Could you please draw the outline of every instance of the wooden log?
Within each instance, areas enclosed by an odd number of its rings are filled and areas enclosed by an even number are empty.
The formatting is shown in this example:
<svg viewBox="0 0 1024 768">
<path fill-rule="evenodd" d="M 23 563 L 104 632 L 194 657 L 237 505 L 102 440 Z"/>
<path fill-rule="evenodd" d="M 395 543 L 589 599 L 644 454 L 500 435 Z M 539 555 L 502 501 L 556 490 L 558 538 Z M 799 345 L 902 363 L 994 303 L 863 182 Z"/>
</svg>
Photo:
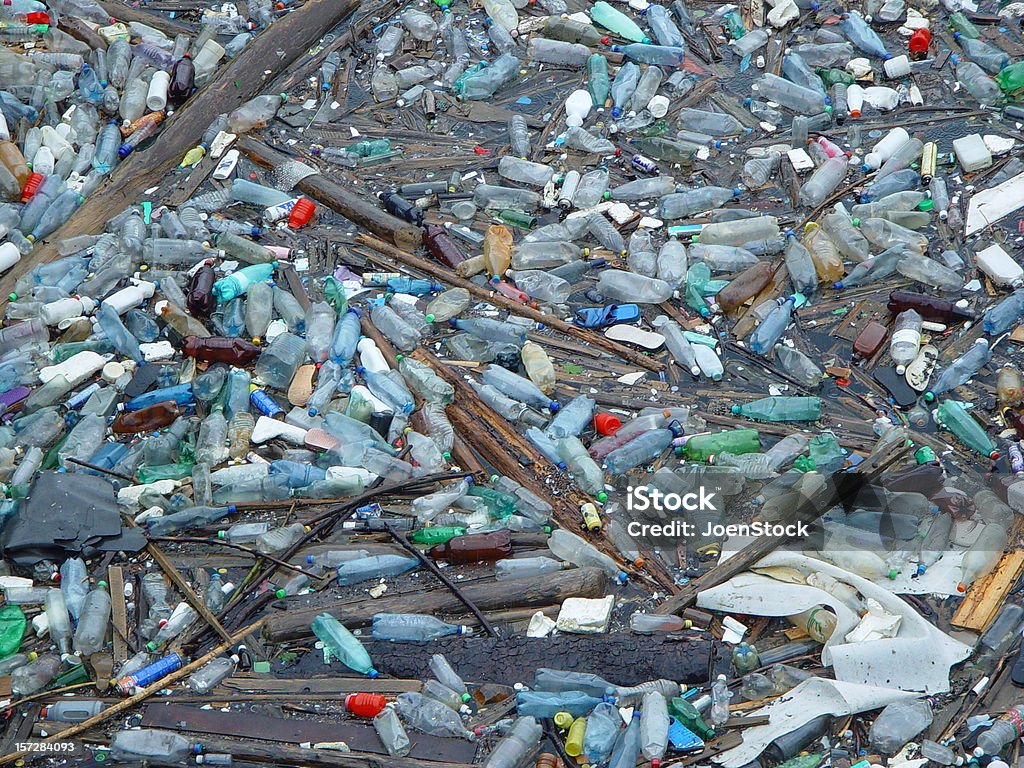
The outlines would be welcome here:
<svg viewBox="0 0 1024 768">
<path fill-rule="evenodd" d="M 289 608 L 280 615 L 270 617 L 264 629 L 264 637 L 270 642 L 287 642 L 312 637 L 311 622 L 320 613 L 330 613 L 351 628 L 368 626 L 376 613 L 458 614 L 465 610 L 461 601 L 444 589 L 431 592 L 392 596 L 346 604 L 333 604 L 304 607 L 291 607 L 294 601 L 285 601 Z M 466 585 L 462 590 L 481 610 L 495 610 L 548 605 L 560 602 L 568 597 L 599 597 L 605 594 L 608 581 L 604 573 L 596 568 L 580 568 L 551 574 L 543 580 L 522 579 L 503 581 L 486 581 Z"/>
<path fill-rule="evenodd" d="M 473 635 L 452 636 L 425 643 L 394 643 L 369 639 L 362 640 L 376 667 L 384 674 L 427 678 L 429 674 L 428 664 L 432 654 L 441 653 L 452 662 L 463 679 L 473 682 L 512 685 L 518 682 L 532 685 L 535 670 L 542 667 L 562 669 L 584 669 L 617 685 L 634 685 L 653 679 L 664 678 L 687 684 L 706 684 L 716 641 L 699 637 L 690 637 L 682 640 L 661 635 L 637 635 L 627 632 L 602 635 L 558 634 L 544 638 L 530 638 L 517 635 L 495 638 Z"/>
<path fill-rule="evenodd" d="M 388 213 L 379 206 L 356 195 L 322 175 L 316 174 L 305 178 L 296 185 L 297 189 L 325 204 L 354 223 L 393 243 L 400 248 L 413 249 L 421 246 L 422 232 L 420 228 Z M 235 145 L 256 164 L 272 167 L 289 159 L 287 155 L 250 136 L 241 136 Z"/>
<path fill-rule="evenodd" d="M 193 38 L 196 34 L 196 29 L 175 21 L 161 13 L 153 12 L 112 0 L 98 0 L 99 5 L 116 20 L 126 23 L 136 22 L 145 24 L 159 30 L 172 38 L 181 33 Z"/>
<path fill-rule="evenodd" d="M 663 370 L 665 366 L 661 362 L 608 339 L 590 330 L 572 324 L 512 300 L 459 276 L 453 271 L 438 264 L 393 247 L 375 238 L 359 233 L 357 240 L 367 246 L 406 265 L 430 275 L 435 279 L 467 290 L 474 295 L 519 316 L 526 317 L 635 365 L 655 372 Z"/>
<path fill-rule="evenodd" d="M 203 133 L 219 114 L 233 110 L 261 91 L 265 85 L 316 42 L 323 33 L 336 25 L 359 6 L 359 0 L 309 0 L 305 4 L 285 15 L 249 44 L 240 55 L 226 64 L 190 100 L 165 122 L 153 143 L 135 152 L 119 165 L 106 185 L 89 197 L 64 225 L 20 262 L 19 268 L 0 278 L 0 308 L 4 305 L 18 278 L 37 265 L 49 262 L 57 257 L 55 242 L 61 239 L 101 231 L 107 221 L 127 206 L 147 198 L 146 190 L 157 185 L 168 171 L 176 167 L 186 152 L 198 143 Z"/>
<path fill-rule="evenodd" d="M 306 749 L 297 746 L 232 739 L 216 736 L 204 736 L 202 742 L 206 752 L 232 754 L 236 760 L 276 765 L 307 766 L 316 766 L 324 768 L 472 768 L 464 763 L 426 761 L 409 757 L 394 758 L 362 753 Z"/>
</svg>

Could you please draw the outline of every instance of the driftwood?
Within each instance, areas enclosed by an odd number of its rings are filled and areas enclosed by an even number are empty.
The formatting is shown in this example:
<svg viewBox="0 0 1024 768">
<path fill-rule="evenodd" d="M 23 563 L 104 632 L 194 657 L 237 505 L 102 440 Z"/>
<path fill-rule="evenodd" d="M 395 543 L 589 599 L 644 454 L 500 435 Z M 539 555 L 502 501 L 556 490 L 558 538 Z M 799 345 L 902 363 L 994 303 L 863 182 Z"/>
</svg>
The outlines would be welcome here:
<svg viewBox="0 0 1024 768">
<path fill-rule="evenodd" d="M 325 204 L 354 223 L 390 241 L 401 248 L 415 248 L 420 245 L 422 236 L 421 229 L 388 213 L 380 207 L 352 193 L 320 173 L 301 180 L 296 186 L 298 190 Z M 237 143 L 237 148 L 257 164 L 268 167 L 276 166 L 289 159 L 287 155 L 250 136 L 241 136 Z"/>
<path fill-rule="evenodd" d="M 652 679 L 665 678 L 688 684 L 706 684 L 714 656 L 726 656 L 715 652 L 715 641 L 701 638 L 669 639 L 664 636 L 618 633 L 606 635 L 558 634 L 548 638 L 461 636 L 446 637 L 427 643 L 393 643 L 363 639 L 364 644 L 378 668 L 383 674 L 429 678 L 428 662 L 433 654 L 442 653 L 449 659 L 463 678 L 472 682 L 511 685 L 521 682 L 531 686 L 535 669 L 543 667 L 578 670 L 596 674 L 618 685 L 635 685 Z"/>
<path fill-rule="evenodd" d="M 264 637 L 270 642 L 279 643 L 312 637 L 311 623 L 318 614 L 326 612 L 336 617 L 350 628 L 368 626 L 376 613 L 415 613 L 439 615 L 459 614 L 465 611 L 464 603 L 447 591 L 439 589 L 431 592 L 380 598 L 340 605 L 336 603 L 306 607 L 291 607 L 279 615 L 272 615 L 264 628 Z M 609 583 L 604 573 L 594 567 L 568 570 L 549 575 L 544 580 L 522 579 L 503 581 L 486 581 L 463 586 L 462 591 L 480 610 L 497 610 L 509 608 L 544 606 L 560 602 L 568 597 L 602 597 Z"/>
<path fill-rule="evenodd" d="M 236 761 L 266 763 L 274 765 L 315 766 L 326 768 L 470 768 L 467 763 L 440 762 L 419 760 L 409 757 L 399 758 L 377 755 L 337 752 L 320 749 L 316 750 L 287 745 L 265 743 L 247 739 L 241 740 L 204 735 L 202 742 L 206 751 L 232 754 Z"/>
<path fill-rule="evenodd" d="M 19 268 L 0 278 L 0 307 L 4 304 L 18 277 L 36 266 L 53 260 L 58 255 L 54 243 L 58 240 L 100 231 L 108 220 L 128 206 L 146 198 L 145 190 L 158 185 L 168 171 L 176 167 L 186 152 L 197 144 L 203 133 L 219 114 L 231 111 L 261 91 L 275 76 L 308 50 L 321 36 L 353 12 L 359 5 L 358 0 L 310 0 L 277 21 L 248 45 L 240 55 L 225 65 L 164 124 L 152 144 L 133 153 L 116 168 L 109 182 L 87 199 L 65 224 L 18 264 Z"/>
</svg>

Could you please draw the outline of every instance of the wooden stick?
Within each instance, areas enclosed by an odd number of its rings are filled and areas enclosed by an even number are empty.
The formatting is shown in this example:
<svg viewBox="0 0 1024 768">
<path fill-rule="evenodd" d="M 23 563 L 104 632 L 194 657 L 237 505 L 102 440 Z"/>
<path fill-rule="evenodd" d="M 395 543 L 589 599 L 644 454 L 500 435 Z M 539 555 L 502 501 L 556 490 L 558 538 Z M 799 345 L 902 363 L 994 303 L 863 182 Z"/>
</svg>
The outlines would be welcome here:
<svg viewBox="0 0 1024 768">
<path fill-rule="evenodd" d="M 269 617 L 263 617 L 227 638 L 224 642 L 207 653 L 176 671 L 150 685 L 117 704 L 78 724 L 60 733 L 43 739 L 41 743 L 51 743 L 59 741 L 66 741 L 76 735 L 83 733 L 131 708 L 189 675 L 240 641 L 247 635 L 261 628 Z M 0 757 L 0 765 L 4 765 L 25 759 L 25 753 L 12 753 Z"/>
<path fill-rule="evenodd" d="M 431 275 L 434 279 L 464 288 L 474 295 L 519 316 L 525 317 L 628 361 L 632 364 L 657 372 L 665 369 L 663 363 L 608 339 L 590 330 L 574 325 L 525 305 L 513 301 L 497 293 L 493 292 L 459 276 L 452 271 L 430 261 L 418 257 L 371 236 L 359 233 L 356 238 L 360 243 L 409 266 Z"/>
<path fill-rule="evenodd" d="M 302 179 L 295 187 L 302 192 L 321 201 L 354 223 L 378 235 L 386 238 L 401 248 L 416 248 L 421 244 L 422 233 L 420 228 L 388 213 L 380 207 L 354 194 L 323 175 L 317 174 Z M 287 155 L 250 136 L 241 136 L 237 142 L 237 148 L 257 164 L 269 167 L 279 165 L 289 159 Z"/>
<path fill-rule="evenodd" d="M 193 606 L 199 614 L 222 639 L 228 640 L 232 637 L 224 628 L 216 617 L 206 605 L 204 599 L 195 592 L 173 564 L 154 542 L 147 542 L 147 550 L 160 567 L 171 580 L 189 603 Z"/>
<path fill-rule="evenodd" d="M 172 38 L 180 34 L 185 34 L 192 38 L 195 34 L 195 29 L 172 20 L 160 13 L 156 13 L 140 8 L 110 0 L 97 0 L 100 6 L 115 19 L 126 23 L 137 22 L 150 26 L 163 32 Z"/>
</svg>

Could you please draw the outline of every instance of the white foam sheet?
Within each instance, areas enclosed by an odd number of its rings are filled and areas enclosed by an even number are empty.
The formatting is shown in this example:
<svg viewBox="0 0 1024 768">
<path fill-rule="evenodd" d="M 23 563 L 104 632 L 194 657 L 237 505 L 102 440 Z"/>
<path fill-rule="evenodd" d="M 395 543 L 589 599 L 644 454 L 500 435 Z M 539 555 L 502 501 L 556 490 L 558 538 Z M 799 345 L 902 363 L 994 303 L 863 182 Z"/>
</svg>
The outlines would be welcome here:
<svg viewBox="0 0 1024 768">
<path fill-rule="evenodd" d="M 965 227 L 965 236 L 969 236 L 1024 206 L 1024 174 L 1020 174 L 1000 184 L 973 194 L 969 203 Z"/>
<path fill-rule="evenodd" d="M 743 743 L 710 759 L 726 768 L 739 768 L 756 759 L 772 741 L 799 728 L 821 715 L 844 716 L 880 708 L 896 701 L 917 698 L 918 694 L 877 687 L 817 678 L 811 678 L 752 714 L 769 716 L 769 722 L 765 725 L 741 729 Z"/>
<path fill-rule="evenodd" d="M 837 617 L 836 631 L 822 649 L 822 664 L 832 667 L 838 681 L 885 688 L 933 694 L 949 691 L 949 668 L 971 655 L 970 647 L 950 637 L 925 620 L 909 605 L 887 589 L 830 564 L 797 553 L 775 552 L 760 560 L 756 567 L 788 566 L 806 573 L 822 573 L 853 586 L 865 597 L 873 598 L 889 613 L 901 615 L 902 620 L 897 637 L 854 643 L 845 642 L 845 637 L 861 620 L 857 614 L 832 594 L 813 586 L 787 583 L 762 575 L 748 572 L 737 575 L 723 584 L 698 594 L 697 604 L 702 608 L 726 612 L 766 616 L 784 616 L 796 614 L 819 605 L 828 605 Z"/>
</svg>

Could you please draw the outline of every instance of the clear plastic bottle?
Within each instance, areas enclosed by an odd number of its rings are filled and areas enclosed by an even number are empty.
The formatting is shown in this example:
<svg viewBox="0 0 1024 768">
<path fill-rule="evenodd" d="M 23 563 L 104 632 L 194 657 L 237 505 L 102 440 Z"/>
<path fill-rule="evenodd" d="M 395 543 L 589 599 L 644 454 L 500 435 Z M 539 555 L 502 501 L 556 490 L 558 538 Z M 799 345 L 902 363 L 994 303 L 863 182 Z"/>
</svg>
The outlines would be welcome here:
<svg viewBox="0 0 1024 768">
<path fill-rule="evenodd" d="M 186 684 L 193 693 L 201 695 L 208 693 L 222 681 L 232 674 L 238 662 L 238 656 L 219 657 L 212 660 L 187 678 Z"/>
<path fill-rule="evenodd" d="M 287 98 L 287 94 L 271 94 L 255 97 L 228 114 L 228 129 L 235 134 L 245 133 L 264 126 L 274 117 L 281 105 Z M 200 58 L 198 55 L 195 60 L 197 73 L 200 68 Z"/>
<path fill-rule="evenodd" d="M 409 753 L 412 747 L 411 742 L 394 708 L 387 705 L 380 713 L 373 718 L 373 724 L 374 728 L 385 747 L 390 757 L 403 757 Z"/>
<path fill-rule="evenodd" d="M 74 649 L 77 654 L 84 657 L 88 657 L 102 649 L 105 644 L 106 636 L 110 621 L 111 611 L 111 601 L 106 582 L 100 581 L 93 590 L 88 593 L 85 598 L 73 640 Z"/>
<path fill-rule="evenodd" d="M 719 674 L 711 687 L 711 693 L 712 701 L 709 719 L 711 725 L 717 727 L 722 725 L 730 718 L 729 707 L 729 702 L 733 695 L 731 691 L 729 691 L 725 675 Z"/>
<path fill-rule="evenodd" d="M 885 707 L 870 728 L 869 737 L 871 745 L 885 755 L 892 755 L 899 751 L 903 746 L 931 724 L 933 717 L 930 704 L 926 700 L 896 701 Z M 982 741 L 979 736 L 979 747 Z"/>
<path fill-rule="evenodd" d="M 189 739 L 179 734 L 169 731 L 154 729 L 121 730 L 114 734 L 110 747 L 111 758 L 118 762 L 149 762 L 155 764 L 182 764 L 199 751 L 198 744 L 194 746 Z"/>
<path fill-rule="evenodd" d="M 60 589 L 52 588 L 46 591 L 45 608 L 50 637 L 57 646 L 58 650 L 63 654 L 70 653 L 73 633 L 66 603 L 63 594 Z"/>
<path fill-rule="evenodd" d="M 988 755 L 998 755 L 1005 747 L 1018 739 L 1024 731 L 1024 705 L 1017 705 L 1003 714 L 985 731 L 978 736 L 977 743 L 978 748 Z"/>
<path fill-rule="evenodd" d="M 543 735 L 543 729 L 536 719 L 530 716 L 517 718 L 510 732 L 497 743 L 484 764 L 484 768 L 516 768 L 523 764 L 525 760 L 533 754 Z"/>
</svg>

